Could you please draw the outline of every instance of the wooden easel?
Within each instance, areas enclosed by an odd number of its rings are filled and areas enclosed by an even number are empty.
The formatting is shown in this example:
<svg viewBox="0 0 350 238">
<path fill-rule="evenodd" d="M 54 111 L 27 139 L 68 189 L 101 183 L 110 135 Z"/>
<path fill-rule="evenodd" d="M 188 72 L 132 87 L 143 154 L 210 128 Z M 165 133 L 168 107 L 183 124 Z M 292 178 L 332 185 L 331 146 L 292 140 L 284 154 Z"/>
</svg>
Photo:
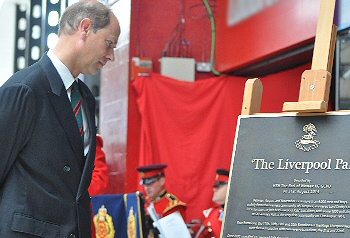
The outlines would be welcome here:
<svg viewBox="0 0 350 238">
<path fill-rule="evenodd" d="M 331 77 L 336 40 L 337 30 L 337 26 L 333 24 L 335 7 L 336 0 L 322 0 L 320 8 L 320 14 L 318 22 L 314 48 L 312 62 L 311 70 L 307 70 L 303 72 L 302 76 L 298 102 L 285 102 L 283 106 L 283 112 L 326 112 L 328 108 L 329 94 L 330 93 Z M 263 88 L 261 81 L 257 78 L 253 79 L 248 79 L 246 83 L 241 114 L 244 115 L 248 115 L 260 112 Z"/>
</svg>

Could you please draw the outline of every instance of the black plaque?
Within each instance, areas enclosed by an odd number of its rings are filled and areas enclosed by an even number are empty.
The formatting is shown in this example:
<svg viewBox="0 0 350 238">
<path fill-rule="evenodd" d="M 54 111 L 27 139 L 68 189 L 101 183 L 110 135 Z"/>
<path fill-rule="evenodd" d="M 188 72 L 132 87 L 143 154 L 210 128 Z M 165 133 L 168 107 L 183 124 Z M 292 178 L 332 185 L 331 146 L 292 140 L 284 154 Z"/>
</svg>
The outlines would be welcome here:
<svg viewBox="0 0 350 238">
<path fill-rule="evenodd" d="M 245 238 L 350 238 L 350 112 L 331 112 L 333 113 L 314 114 L 306 116 L 298 116 L 294 114 L 264 114 L 249 116 L 240 116 L 239 121 L 233 157 L 234 165 L 229 187 L 222 237 Z"/>
</svg>

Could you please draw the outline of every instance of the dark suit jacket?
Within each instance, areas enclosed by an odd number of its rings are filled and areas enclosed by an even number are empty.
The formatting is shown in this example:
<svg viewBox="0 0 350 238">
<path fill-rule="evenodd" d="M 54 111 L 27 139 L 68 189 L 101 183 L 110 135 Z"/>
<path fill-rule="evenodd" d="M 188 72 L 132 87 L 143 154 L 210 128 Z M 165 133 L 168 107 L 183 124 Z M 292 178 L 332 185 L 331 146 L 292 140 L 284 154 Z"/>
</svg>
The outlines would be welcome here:
<svg viewBox="0 0 350 238">
<path fill-rule="evenodd" d="M 0 89 L 0 237 L 43 237 L 47 238 L 60 237 L 75 237 L 86 238 L 91 237 L 91 222 L 90 199 L 88 188 L 90 183 L 94 165 L 96 140 L 96 131 L 94 114 L 95 106 L 95 99 L 91 92 L 85 84 L 80 81 L 79 85 L 90 132 L 90 147 L 89 152 L 84 158 L 83 145 L 77 124 L 65 89 L 62 80 L 48 57 L 44 55 L 38 62 L 27 68 L 14 74 Z"/>
</svg>

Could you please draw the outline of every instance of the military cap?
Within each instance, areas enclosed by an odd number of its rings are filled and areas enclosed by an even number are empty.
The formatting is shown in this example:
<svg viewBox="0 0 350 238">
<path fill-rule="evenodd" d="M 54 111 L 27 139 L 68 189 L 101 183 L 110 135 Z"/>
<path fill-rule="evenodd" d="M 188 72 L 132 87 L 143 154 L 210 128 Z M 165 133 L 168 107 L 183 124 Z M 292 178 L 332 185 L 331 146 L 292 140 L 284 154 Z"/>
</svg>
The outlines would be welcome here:
<svg viewBox="0 0 350 238">
<path fill-rule="evenodd" d="M 216 181 L 214 185 L 214 187 L 218 187 L 225 184 L 228 184 L 229 176 L 229 171 L 224 169 L 217 169 L 216 174 Z"/>
<path fill-rule="evenodd" d="M 141 172 L 141 176 L 142 180 L 141 179 L 141 184 L 145 185 L 149 185 L 153 183 L 156 179 L 162 176 L 164 176 L 164 169 L 168 166 L 165 164 L 153 164 L 149 165 L 136 167 L 139 172 Z"/>
</svg>

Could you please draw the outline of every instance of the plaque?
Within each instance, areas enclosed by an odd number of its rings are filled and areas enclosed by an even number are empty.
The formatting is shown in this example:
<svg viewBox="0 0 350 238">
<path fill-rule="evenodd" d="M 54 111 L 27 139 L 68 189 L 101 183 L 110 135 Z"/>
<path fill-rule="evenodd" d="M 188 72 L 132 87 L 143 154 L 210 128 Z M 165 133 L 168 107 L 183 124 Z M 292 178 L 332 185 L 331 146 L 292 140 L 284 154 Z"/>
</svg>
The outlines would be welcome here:
<svg viewBox="0 0 350 238">
<path fill-rule="evenodd" d="M 346 238 L 350 237 L 350 112 L 315 113 L 303 115 L 287 113 L 275 114 L 258 114 L 239 117 L 236 138 L 232 160 L 232 173 L 229 184 L 229 190 L 226 202 L 226 211 L 222 233 L 223 238 Z"/>
</svg>

